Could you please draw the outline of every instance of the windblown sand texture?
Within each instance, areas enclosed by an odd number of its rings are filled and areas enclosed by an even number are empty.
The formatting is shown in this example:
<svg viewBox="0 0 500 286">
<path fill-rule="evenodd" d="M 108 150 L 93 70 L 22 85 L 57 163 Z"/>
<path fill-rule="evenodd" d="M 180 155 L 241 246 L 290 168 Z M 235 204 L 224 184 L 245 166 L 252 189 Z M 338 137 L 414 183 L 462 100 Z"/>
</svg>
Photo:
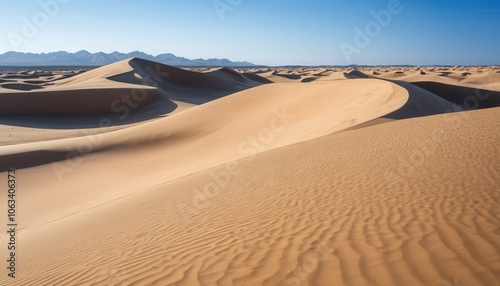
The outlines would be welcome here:
<svg viewBox="0 0 500 286">
<path fill-rule="evenodd" d="M 496 67 L 411 67 L 337 68 L 179 69 L 135 58 L 85 72 L 26 72 L 0 74 L 0 182 L 6 182 L 6 170 L 14 166 L 18 171 L 19 270 L 17 279 L 0 276 L 1 285 L 500 285 L 500 69 Z M 6 195 L 0 195 L 0 215 L 6 213 Z M 7 237 L 2 231 L 0 257 L 8 255 L 3 243 Z"/>
</svg>

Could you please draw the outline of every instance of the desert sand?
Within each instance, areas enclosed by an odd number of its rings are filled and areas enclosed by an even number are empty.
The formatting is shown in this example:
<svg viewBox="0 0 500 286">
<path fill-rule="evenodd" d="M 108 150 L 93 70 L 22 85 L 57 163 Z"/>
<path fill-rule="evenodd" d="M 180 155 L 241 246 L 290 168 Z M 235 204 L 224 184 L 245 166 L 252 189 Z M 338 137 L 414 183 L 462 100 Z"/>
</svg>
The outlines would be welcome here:
<svg viewBox="0 0 500 286">
<path fill-rule="evenodd" d="M 9 167 L 17 170 L 18 269 L 15 279 L 0 275 L 0 285 L 500 285 L 500 67 L 408 67 L 204 69 L 180 69 L 136 58 L 88 71 L 0 73 L 0 189 L 4 191 Z M 0 259 L 8 258 L 6 231 L 1 231 Z M 0 215 L 7 214 L 7 195 L 0 195 Z"/>
</svg>

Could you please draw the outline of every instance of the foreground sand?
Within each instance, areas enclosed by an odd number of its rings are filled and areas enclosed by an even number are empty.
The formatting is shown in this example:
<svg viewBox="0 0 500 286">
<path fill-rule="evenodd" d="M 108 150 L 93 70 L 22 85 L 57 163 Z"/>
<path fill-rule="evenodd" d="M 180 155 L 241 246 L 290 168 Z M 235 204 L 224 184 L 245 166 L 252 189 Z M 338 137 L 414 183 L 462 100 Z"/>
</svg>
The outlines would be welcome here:
<svg viewBox="0 0 500 286">
<path fill-rule="evenodd" d="M 59 89 L 78 98 L 85 90 L 103 109 L 95 111 L 84 105 L 68 105 L 78 116 L 67 119 L 65 131 L 31 126 L 41 118 L 57 126 L 53 106 L 25 106 L 13 99 L 22 91 L 0 90 L 0 100 L 25 112 L 32 119 L 7 117 L 2 126 L 22 129 L 18 139 L 31 134 L 30 145 L 3 138 L 5 146 L 0 148 L 0 172 L 16 165 L 19 175 L 19 249 L 20 265 L 18 279 L 0 278 L 2 285 L 436 285 L 500 285 L 500 275 L 500 133 L 500 107 L 494 107 L 498 99 L 498 79 L 496 69 L 464 75 L 462 70 L 455 73 L 464 78 L 444 83 L 439 75 L 427 80 L 446 88 L 443 84 L 463 87 L 455 97 L 446 99 L 408 82 L 421 82 L 421 71 L 406 71 L 408 79 L 396 78 L 397 73 L 372 75 L 377 71 L 293 70 L 257 70 L 239 74 L 227 69 L 194 73 L 135 59 L 59 80 L 55 86 L 34 91 L 42 99 L 55 95 Z M 123 120 L 116 114 L 105 113 L 106 101 L 98 96 L 106 92 L 117 99 L 125 89 L 141 90 L 146 82 L 145 93 L 152 101 L 145 100 Z M 456 105 L 474 101 L 469 95 L 475 96 L 480 110 L 463 111 Z M 106 118 L 117 124 L 98 128 L 99 118 Z M 94 125 L 85 126 L 86 119 Z M 7 256 L 2 246 L 0 254 Z"/>
</svg>

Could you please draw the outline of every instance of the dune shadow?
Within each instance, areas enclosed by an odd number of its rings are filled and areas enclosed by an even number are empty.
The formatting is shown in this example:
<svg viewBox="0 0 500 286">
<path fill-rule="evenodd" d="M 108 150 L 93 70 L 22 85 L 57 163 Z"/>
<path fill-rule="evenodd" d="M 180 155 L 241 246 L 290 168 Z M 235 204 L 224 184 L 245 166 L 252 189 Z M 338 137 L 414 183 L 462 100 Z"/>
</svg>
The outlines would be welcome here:
<svg viewBox="0 0 500 286">
<path fill-rule="evenodd" d="M 37 79 L 41 76 L 40 75 L 36 75 L 32 74 L 32 75 L 25 73 L 19 73 L 15 74 L 8 74 L 1 77 L 3 79 L 16 79 L 14 80 L 22 79 L 20 80 L 27 79 Z M 49 76 L 51 75 L 46 75 Z"/>
<path fill-rule="evenodd" d="M 301 82 L 304 83 L 312 82 L 318 79 L 319 78 L 321 77 L 314 76 L 312 77 L 310 77 L 302 79 Z"/>
<path fill-rule="evenodd" d="M 397 120 L 422 117 L 447 113 L 456 111 L 461 109 L 457 105 L 442 98 L 424 89 L 404 81 L 387 80 L 407 90 L 408 94 L 408 100 L 402 107 L 392 112 L 381 117 L 387 119 Z"/>
<path fill-rule="evenodd" d="M 204 73 L 200 72 L 186 70 L 154 62 L 138 58 L 134 58 L 128 62 L 134 70 L 133 72 L 110 78 L 112 80 L 130 82 L 157 87 L 172 100 L 193 104 L 203 104 L 231 94 L 264 84 L 271 83 L 271 81 L 252 73 L 238 73 L 237 71 L 227 68 L 223 68 Z M 140 74 L 140 78 L 136 76 Z"/>
<path fill-rule="evenodd" d="M 7 83 L 1 85 L 2 88 L 15 90 L 22 91 L 28 91 L 38 89 L 42 89 L 42 87 L 38 85 L 31 84 L 13 83 Z"/>
<path fill-rule="evenodd" d="M 87 129 L 126 125 L 138 123 L 158 118 L 166 117 L 170 113 L 177 109 L 178 105 L 174 102 L 160 95 L 159 98 L 145 106 L 131 111 L 127 114 L 123 113 L 110 113 L 101 115 L 79 116 L 0 116 L 0 124 L 5 125 L 23 127 L 60 130 L 73 129 Z"/>
<path fill-rule="evenodd" d="M 26 84 L 41 85 L 48 83 L 50 82 L 47 79 L 46 81 L 42 80 L 27 80 L 23 82 Z"/>
<path fill-rule="evenodd" d="M 408 102 L 401 108 L 381 117 L 382 118 L 397 120 L 402 119 L 413 118 L 474 109 L 480 109 L 496 107 L 500 107 L 500 92 L 498 91 L 476 88 L 465 87 L 446 84 L 435 82 L 409 82 L 391 79 L 387 79 L 375 77 L 375 78 L 391 82 L 405 88 L 409 94 Z M 371 77 L 355 69 L 352 73 L 343 73 L 348 78 L 355 79 Z"/>
<path fill-rule="evenodd" d="M 442 72 L 438 75 L 441 76 L 445 77 L 451 74 L 453 74 L 453 72 Z"/>
<path fill-rule="evenodd" d="M 268 84 L 273 83 L 272 81 L 258 75 L 253 73 L 242 73 L 240 74 L 247 78 L 259 83 L 264 84 Z"/>
<path fill-rule="evenodd" d="M 297 80 L 302 78 L 302 76 L 297 74 L 283 74 L 275 72 L 273 72 L 272 75 L 273 75 L 289 79 L 293 80 Z"/>
<path fill-rule="evenodd" d="M 412 84 L 428 91 L 446 100 L 466 109 L 473 107 L 477 109 L 496 107 L 500 106 L 500 92 L 491 90 L 458 86 L 434 82 L 413 82 Z"/>
<path fill-rule="evenodd" d="M 55 151 L 48 151 L 43 150 L 39 151 L 28 152 L 8 155 L 0 156 L 0 173 L 5 172 L 12 168 L 17 169 L 22 169 L 58 162 L 63 161 L 67 159 L 71 159 L 67 152 Z"/>
<path fill-rule="evenodd" d="M 354 70 L 348 73 L 344 73 L 344 76 L 348 79 L 353 79 L 366 78 L 370 78 L 370 76 L 358 70 Z"/>
</svg>

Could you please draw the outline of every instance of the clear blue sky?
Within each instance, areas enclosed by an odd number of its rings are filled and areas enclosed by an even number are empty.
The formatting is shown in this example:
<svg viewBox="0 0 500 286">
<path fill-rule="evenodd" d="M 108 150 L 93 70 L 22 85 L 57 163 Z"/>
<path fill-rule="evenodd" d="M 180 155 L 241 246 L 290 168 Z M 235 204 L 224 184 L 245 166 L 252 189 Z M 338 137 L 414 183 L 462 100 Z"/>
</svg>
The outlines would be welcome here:
<svg viewBox="0 0 500 286">
<path fill-rule="evenodd" d="M 152 54 L 169 53 L 189 58 L 228 58 L 232 60 L 246 60 L 257 64 L 272 65 L 298 64 L 303 65 L 330 65 L 361 64 L 373 65 L 394 64 L 414 64 L 479 65 L 500 64 L 500 0 L 399 0 L 400 4 L 390 13 L 388 6 L 393 0 L 315 0 L 309 1 L 287 0 L 175 0 L 123 1 L 111 0 L 2 0 L 0 14 L 0 54 L 9 51 L 36 52 L 50 52 L 63 50 L 74 52 L 84 49 L 93 52 L 128 52 L 137 50 Z M 391 19 L 382 26 L 373 16 L 371 11 L 389 10 Z M 354 41 L 355 35 L 369 27 L 369 43 Z M 52 3 L 46 13 L 40 3 Z M 36 32 L 25 27 L 32 24 L 36 27 Z"/>
</svg>

